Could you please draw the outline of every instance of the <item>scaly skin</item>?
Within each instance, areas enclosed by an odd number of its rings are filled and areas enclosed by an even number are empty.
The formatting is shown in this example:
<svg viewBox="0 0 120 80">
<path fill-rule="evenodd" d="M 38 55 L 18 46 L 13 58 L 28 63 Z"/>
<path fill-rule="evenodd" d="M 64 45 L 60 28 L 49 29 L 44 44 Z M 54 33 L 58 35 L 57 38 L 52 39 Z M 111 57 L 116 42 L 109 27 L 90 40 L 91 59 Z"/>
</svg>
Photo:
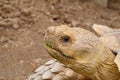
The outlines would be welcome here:
<svg viewBox="0 0 120 80">
<path fill-rule="evenodd" d="M 108 34 L 116 34 L 120 33 L 120 29 L 113 29 L 109 27 L 101 25 L 95 24 L 92 26 L 92 28 L 98 35 L 102 36 Z"/>
<path fill-rule="evenodd" d="M 45 45 L 50 55 L 58 60 L 62 63 L 66 65 L 68 67 L 74 70 L 74 71 L 83 75 L 90 79 L 95 80 L 120 80 L 120 74 L 116 65 L 114 62 L 115 56 L 108 48 L 104 46 L 104 45 L 97 36 L 96 36 L 92 33 L 84 29 L 78 28 L 71 28 L 65 25 L 60 25 L 62 26 L 50 27 L 49 27 L 45 35 L 45 40 L 44 38 Z"/>
<path fill-rule="evenodd" d="M 99 35 L 101 36 L 100 39 L 104 44 L 106 46 L 112 50 L 113 51 L 117 53 L 120 51 L 120 29 L 113 29 L 106 26 L 96 24 L 95 23 L 92 27 L 95 32 Z"/>
<path fill-rule="evenodd" d="M 114 52 L 116 55 L 115 59 L 114 60 L 114 61 L 118 68 L 118 69 L 120 73 L 120 29 L 113 29 L 106 26 L 96 24 L 95 23 L 92 27 L 95 32 L 99 35 L 101 36 L 100 39 L 104 44 L 104 45 Z"/>
</svg>

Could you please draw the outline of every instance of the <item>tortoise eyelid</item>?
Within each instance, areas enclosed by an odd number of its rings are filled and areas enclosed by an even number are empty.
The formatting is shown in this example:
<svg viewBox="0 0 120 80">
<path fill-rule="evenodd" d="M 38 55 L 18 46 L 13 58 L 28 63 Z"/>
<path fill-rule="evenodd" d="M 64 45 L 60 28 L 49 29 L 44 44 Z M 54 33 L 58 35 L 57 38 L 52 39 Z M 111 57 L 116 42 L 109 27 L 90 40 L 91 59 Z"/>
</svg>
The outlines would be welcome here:
<svg viewBox="0 0 120 80">
<path fill-rule="evenodd" d="M 60 39 L 60 41 L 65 42 L 63 43 L 70 42 L 71 41 L 71 37 L 66 35 L 65 36 L 61 36 Z"/>
</svg>

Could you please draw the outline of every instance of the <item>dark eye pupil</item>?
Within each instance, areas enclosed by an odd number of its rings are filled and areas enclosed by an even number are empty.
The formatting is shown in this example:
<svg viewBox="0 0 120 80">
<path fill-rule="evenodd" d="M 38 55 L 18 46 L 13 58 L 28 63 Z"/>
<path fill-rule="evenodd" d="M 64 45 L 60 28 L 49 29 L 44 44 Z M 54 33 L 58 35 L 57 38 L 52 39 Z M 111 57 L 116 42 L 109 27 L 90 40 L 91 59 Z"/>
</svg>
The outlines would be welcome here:
<svg viewBox="0 0 120 80">
<path fill-rule="evenodd" d="M 63 41 L 61 42 L 66 42 L 70 41 L 70 37 L 68 36 L 63 36 L 61 40 Z"/>
</svg>

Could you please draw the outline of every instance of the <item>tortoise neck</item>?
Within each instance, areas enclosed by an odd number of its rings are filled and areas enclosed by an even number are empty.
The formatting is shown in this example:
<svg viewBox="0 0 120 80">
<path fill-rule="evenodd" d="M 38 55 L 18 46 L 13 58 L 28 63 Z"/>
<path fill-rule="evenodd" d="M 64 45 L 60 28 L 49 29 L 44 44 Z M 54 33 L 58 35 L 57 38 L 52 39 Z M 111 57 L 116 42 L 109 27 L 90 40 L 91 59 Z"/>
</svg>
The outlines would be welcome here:
<svg viewBox="0 0 120 80">
<path fill-rule="evenodd" d="M 105 48 L 102 54 L 100 54 L 100 55 L 97 59 L 96 61 L 95 59 L 96 62 L 89 65 L 89 63 L 87 67 L 85 63 L 86 69 L 82 70 L 83 71 L 79 70 L 77 70 L 75 71 L 91 79 L 92 80 L 120 80 L 120 72 L 119 72 L 117 67 L 115 63 L 114 62 L 115 56 L 109 49 Z M 81 66 L 82 68 L 82 65 Z"/>
<path fill-rule="evenodd" d="M 99 60 L 101 60 L 99 64 L 98 62 L 98 65 L 96 69 L 96 72 L 94 74 L 93 80 L 120 80 L 120 72 L 119 72 L 117 67 L 115 63 L 114 64 L 115 55 L 113 54 L 112 53 L 109 49 L 105 49 L 104 53 L 103 51 L 103 56 L 106 56 L 102 59 Z"/>
</svg>

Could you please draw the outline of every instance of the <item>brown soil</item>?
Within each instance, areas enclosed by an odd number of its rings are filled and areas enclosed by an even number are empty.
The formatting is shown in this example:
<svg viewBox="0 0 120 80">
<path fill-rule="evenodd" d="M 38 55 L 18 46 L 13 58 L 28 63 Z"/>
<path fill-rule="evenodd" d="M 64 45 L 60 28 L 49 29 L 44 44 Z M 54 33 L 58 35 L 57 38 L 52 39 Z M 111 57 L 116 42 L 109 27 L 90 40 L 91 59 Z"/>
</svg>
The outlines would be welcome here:
<svg viewBox="0 0 120 80">
<path fill-rule="evenodd" d="M 91 26 L 95 23 L 105 25 L 116 28 L 120 28 L 120 11 L 118 10 L 104 8 L 89 1 L 85 0 L 0 0 L 0 80 L 25 80 L 34 70 L 38 66 L 51 58 L 47 53 L 45 49 L 44 50 L 43 41 L 44 31 L 45 31 L 47 27 L 57 25 L 63 24 L 67 24 L 74 27 L 81 27 L 92 31 Z"/>
</svg>

